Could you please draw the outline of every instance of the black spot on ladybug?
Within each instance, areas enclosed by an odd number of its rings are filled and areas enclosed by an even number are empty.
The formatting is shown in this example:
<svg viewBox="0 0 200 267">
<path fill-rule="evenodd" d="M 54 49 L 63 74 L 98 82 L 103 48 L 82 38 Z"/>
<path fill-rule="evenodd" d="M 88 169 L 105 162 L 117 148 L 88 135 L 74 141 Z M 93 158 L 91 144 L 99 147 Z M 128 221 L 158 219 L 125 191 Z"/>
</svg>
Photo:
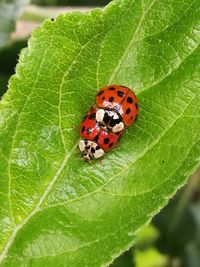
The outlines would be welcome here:
<svg viewBox="0 0 200 267">
<path fill-rule="evenodd" d="M 91 128 L 87 128 L 87 134 L 90 134 L 92 132 Z"/>
<path fill-rule="evenodd" d="M 127 102 L 131 104 L 132 102 L 133 104 L 133 100 L 130 96 L 127 98 Z"/>
<path fill-rule="evenodd" d="M 114 144 L 115 143 L 110 143 L 109 146 L 110 149 Z"/>
<path fill-rule="evenodd" d="M 104 116 L 103 122 L 106 124 L 109 123 L 110 119 L 108 116 Z M 112 128 L 112 125 L 111 126 Z"/>
<path fill-rule="evenodd" d="M 108 123 L 110 119 L 110 118 L 107 112 L 104 114 L 103 122 L 104 120 L 104 123 Z"/>
<path fill-rule="evenodd" d="M 110 92 L 111 91 L 114 91 L 116 89 L 113 87 L 109 87 Z"/>
<path fill-rule="evenodd" d="M 139 104 L 135 103 L 135 106 L 138 111 L 138 105 Z"/>
<path fill-rule="evenodd" d="M 110 97 L 109 100 L 109 102 L 113 102 L 114 98 L 115 97 Z"/>
<path fill-rule="evenodd" d="M 105 97 L 102 97 L 102 101 L 106 100 L 105 99 Z"/>
<path fill-rule="evenodd" d="M 97 144 L 99 138 L 98 134 L 94 139 L 94 140 Z"/>
<path fill-rule="evenodd" d="M 51 21 L 54 21 L 54 18 L 51 18 Z"/>
<path fill-rule="evenodd" d="M 111 120 L 110 122 L 110 126 L 113 127 L 118 123 L 114 120 Z"/>
<path fill-rule="evenodd" d="M 104 91 L 103 90 L 99 92 L 98 95 L 98 96 L 102 95 Z"/>
<path fill-rule="evenodd" d="M 85 126 L 83 126 L 82 129 L 82 134 L 85 130 Z"/>
<path fill-rule="evenodd" d="M 93 153 L 95 153 L 95 150 L 92 146 L 91 151 Z"/>
<path fill-rule="evenodd" d="M 129 107 L 126 111 L 127 116 L 131 111 L 131 109 Z"/>
<path fill-rule="evenodd" d="M 123 97 L 124 93 L 123 91 L 118 91 L 117 93 L 119 97 Z"/>
<path fill-rule="evenodd" d="M 92 120 L 95 118 L 95 113 L 91 113 L 93 114 L 90 114 L 89 119 Z"/>
<path fill-rule="evenodd" d="M 104 144 L 108 144 L 109 142 L 109 138 L 105 138 L 104 140 Z"/>
<path fill-rule="evenodd" d="M 96 150 L 99 150 L 100 148 L 100 146 L 98 146 L 97 145 Z"/>
<path fill-rule="evenodd" d="M 128 119 L 131 120 L 133 119 L 133 116 L 132 116 Z"/>
</svg>

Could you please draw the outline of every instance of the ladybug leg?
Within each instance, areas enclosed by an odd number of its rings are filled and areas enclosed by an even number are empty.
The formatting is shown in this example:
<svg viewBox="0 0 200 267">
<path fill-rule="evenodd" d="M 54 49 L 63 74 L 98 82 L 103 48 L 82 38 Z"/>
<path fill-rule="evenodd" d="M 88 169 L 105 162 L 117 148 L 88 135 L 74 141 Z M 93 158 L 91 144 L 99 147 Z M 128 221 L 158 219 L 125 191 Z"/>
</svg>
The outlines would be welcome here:
<svg viewBox="0 0 200 267">
<path fill-rule="evenodd" d="M 94 154 L 94 158 L 97 159 L 102 157 L 105 153 L 103 150 L 104 149 L 102 149 L 97 145 L 96 145 Z"/>
</svg>

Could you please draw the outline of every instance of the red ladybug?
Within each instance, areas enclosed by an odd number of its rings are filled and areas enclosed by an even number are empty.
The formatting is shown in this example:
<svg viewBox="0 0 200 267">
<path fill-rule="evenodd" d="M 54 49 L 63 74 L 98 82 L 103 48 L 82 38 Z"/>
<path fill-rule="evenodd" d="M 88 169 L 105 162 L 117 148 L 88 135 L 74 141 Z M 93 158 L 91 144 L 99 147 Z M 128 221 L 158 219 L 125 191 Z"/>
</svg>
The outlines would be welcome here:
<svg viewBox="0 0 200 267">
<path fill-rule="evenodd" d="M 88 112 L 83 120 L 80 125 L 80 134 L 83 139 L 79 141 L 79 148 L 85 160 L 88 161 L 95 158 L 99 158 L 101 157 L 108 151 L 115 147 L 118 143 L 119 139 L 123 133 L 123 131 L 116 133 L 109 132 L 102 128 L 96 120 L 96 110 L 95 108 L 91 108 L 89 112 Z"/>
<path fill-rule="evenodd" d="M 119 132 L 125 127 L 129 127 L 136 120 L 139 108 L 137 98 L 131 89 L 127 87 L 119 85 L 109 85 L 102 88 L 96 96 L 96 104 L 98 108 L 96 115 L 97 122 L 105 126 L 110 130 L 114 132 Z"/>
</svg>

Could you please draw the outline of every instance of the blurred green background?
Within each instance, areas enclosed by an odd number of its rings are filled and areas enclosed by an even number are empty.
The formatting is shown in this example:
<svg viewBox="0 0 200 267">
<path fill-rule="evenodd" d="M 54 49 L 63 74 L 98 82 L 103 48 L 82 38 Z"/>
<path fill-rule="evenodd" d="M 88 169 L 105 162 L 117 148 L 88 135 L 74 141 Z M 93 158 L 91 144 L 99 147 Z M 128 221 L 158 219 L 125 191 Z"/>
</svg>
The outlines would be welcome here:
<svg viewBox="0 0 200 267">
<path fill-rule="evenodd" d="M 200 267 L 200 169 L 189 179 L 188 184 L 181 190 L 176 195 L 169 203 L 153 220 L 151 224 L 147 227 L 137 236 L 135 246 L 115 260 L 111 266 L 116 267 Z M 51 18 L 62 12 L 66 12 L 70 10 L 77 9 L 85 11 L 95 6 L 103 6 L 111 1 L 105 0 L 34 0 L 30 2 L 29 0 L 0 0 L 0 98 L 6 91 L 9 78 L 15 71 L 15 67 L 19 57 L 20 50 L 27 45 L 27 41 L 33 29 L 39 25 L 45 18 Z"/>
</svg>

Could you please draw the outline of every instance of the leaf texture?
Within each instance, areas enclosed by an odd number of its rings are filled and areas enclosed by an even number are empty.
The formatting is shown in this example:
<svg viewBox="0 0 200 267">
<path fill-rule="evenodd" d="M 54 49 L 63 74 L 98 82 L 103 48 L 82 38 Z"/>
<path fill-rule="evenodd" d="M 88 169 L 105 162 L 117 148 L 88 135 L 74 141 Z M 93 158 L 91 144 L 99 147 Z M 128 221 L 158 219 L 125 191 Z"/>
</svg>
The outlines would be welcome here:
<svg viewBox="0 0 200 267">
<path fill-rule="evenodd" d="M 170 197 L 183 185 L 199 164 L 200 156 L 200 77 L 200 30 L 199 1 L 190 0 L 184 1 L 116 0 L 103 9 L 96 9 L 86 14 L 74 12 L 58 16 L 55 21 L 47 20 L 33 32 L 27 49 L 22 50 L 16 73 L 10 80 L 9 89 L 0 104 L 0 204 L 0 266 L 90 266 L 95 267 L 108 265 L 114 258 L 132 245 L 136 234 L 167 202 Z M 92 164 L 87 164 L 81 159 L 77 147 L 79 136 L 76 128 L 90 106 L 94 104 L 94 97 L 99 88 L 112 83 L 130 86 L 136 92 L 141 107 L 138 122 L 126 131 L 118 148 L 107 154 L 103 162 L 97 161 Z"/>
</svg>

